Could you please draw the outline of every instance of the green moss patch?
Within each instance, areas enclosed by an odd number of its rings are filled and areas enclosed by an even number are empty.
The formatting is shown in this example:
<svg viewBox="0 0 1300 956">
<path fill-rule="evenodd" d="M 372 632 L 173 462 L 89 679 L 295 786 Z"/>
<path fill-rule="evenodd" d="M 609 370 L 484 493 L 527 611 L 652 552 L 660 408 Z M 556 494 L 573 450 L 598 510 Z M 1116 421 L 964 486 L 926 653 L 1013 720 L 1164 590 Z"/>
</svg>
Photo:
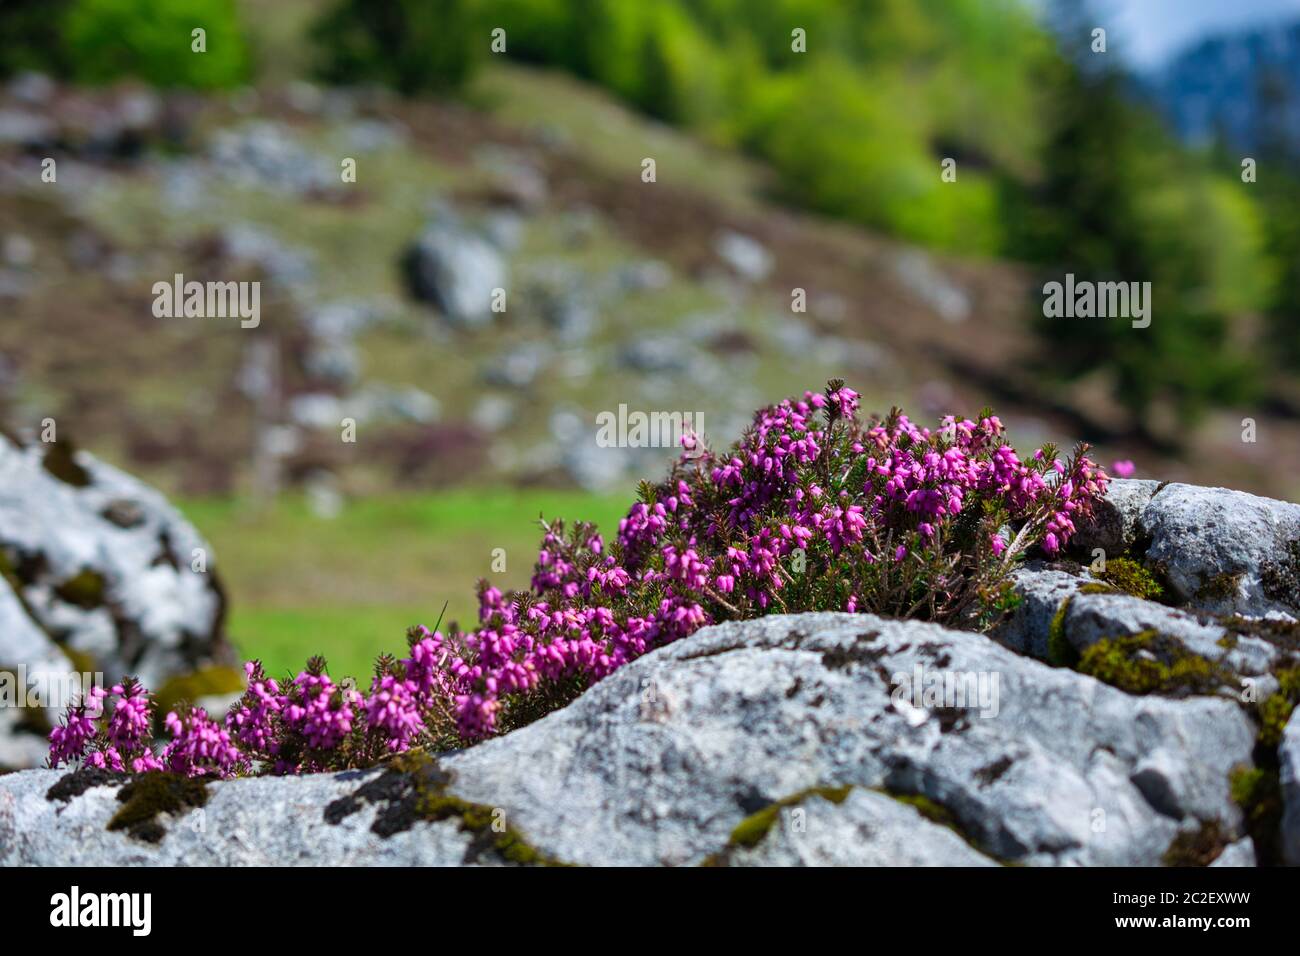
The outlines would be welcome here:
<svg viewBox="0 0 1300 956">
<path fill-rule="evenodd" d="M 1068 640 L 1065 633 L 1065 620 L 1072 598 L 1066 598 L 1060 604 L 1049 626 L 1048 637 L 1048 663 L 1058 667 L 1075 667 L 1079 660 L 1079 653 Z"/>
<path fill-rule="evenodd" d="M 201 778 L 191 778 L 168 772 L 154 771 L 135 776 L 119 790 L 118 799 L 124 804 L 108 822 L 107 829 L 111 831 L 124 830 L 131 836 L 144 841 L 154 843 L 160 842 L 166 831 L 157 818 L 162 814 L 181 814 L 190 809 L 204 806 L 208 798 L 206 785 Z"/>
<path fill-rule="evenodd" d="M 1300 653 L 1300 622 L 1271 618 L 1247 618 L 1240 615 L 1224 615 L 1217 618 L 1220 624 L 1234 633 L 1255 637 L 1265 641 L 1282 650 Z"/>
<path fill-rule="evenodd" d="M 1106 569 L 1100 575 L 1106 583 L 1116 590 L 1146 600 L 1157 601 L 1164 597 L 1165 589 L 1151 572 L 1138 561 L 1127 557 L 1116 557 L 1106 562 Z"/>
<path fill-rule="evenodd" d="M 1236 686 L 1237 678 L 1228 668 L 1189 651 L 1177 638 L 1152 630 L 1129 636 L 1102 639 L 1086 649 L 1079 660 L 1076 670 L 1129 693 L 1142 695 L 1155 693 L 1175 697 L 1217 693 L 1225 686 Z"/>
<path fill-rule="evenodd" d="M 1276 770 L 1260 767 L 1238 767 L 1228 775 L 1232 800 L 1242 809 L 1246 828 L 1254 843 L 1260 865 L 1276 864 L 1280 856 L 1280 829 L 1283 807 L 1279 775 Z"/>
<path fill-rule="evenodd" d="M 1223 572 L 1204 579 L 1194 595 L 1197 600 L 1206 601 L 1228 601 L 1236 599 L 1240 593 L 1240 584 L 1244 573 L 1239 572 Z"/>
<path fill-rule="evenodd" d="M 1267 563 L 1261 570 L 1261 585 L 1266 595 L 1274 600 L 1286 603 L 1293 607 L 1300 607 L 1300 541 L 1292 541 L 1287 544 L 1285 556 L 1281 560 Z"/>
<path fill-rule="evenodd" d="M 517 829 L 505 822 L 503 814 L 496 808 L 463 800 L 446 793 L 452 776 L 441 768 L 434 759 L 420 750 L 393 757 L 379 776 L 362 785 L 355 793 L 332 802 L 325 810 L 325 821 L 333 826 L 362 808 L 363 803 L 378 804 L 380 809 L 370 830 L 383 838 L 410 829 L 419 821 L 436 822 L 455 819 L 461 831 L 472 837 L 461 862 L 471 864 L 487 853 L 506 863 L 528 866 L 565 866 L 570 865 L 546 854 L 531 844 Z"/>
<path fill-rule="evenodd" d="M 1259 723 L 1258 743 L 1266 749 L 1274 750 L 1280 745 L 1285 728 L 1296 707 L 1300 702 L 1300 666 L 1278 669 L 1274 674 L 1279 683 L 1279 690 L 1258 703 L 1255 713 Z"/>
<path fill-rule="evenodd" d="M 837 805 L 843 803 L 852 790 L 851 786 L 837 787 L 813 787 L 773 802 L 745 818 L 733 829 L 726 846 L 720 852 L 710 855 L 701 865 L 712 867 L 728 866 L 733 853 L 740 849 L 752 848 L 759 845 L 777 823 L 783 809 L 801 804 L 812 796 L 819 796 Z"/>
<path fill-rule="evenodd" d="M 106 581 L 102 574 L 87 567 L 68 579 L 54 589 L 56 595 L 60 600 L 85 610 L 91 610 L 105 605 Z"/>
<path fill-rule="evenodd" d="M 59 480 L 75 487 L 87 487 L 91 482 L 91 477 L 87 470 L 75 461 L 75 448 L 69 440 L 51 442 L 42 460 L 42 465 L 47 472 Z"/>
</svg>

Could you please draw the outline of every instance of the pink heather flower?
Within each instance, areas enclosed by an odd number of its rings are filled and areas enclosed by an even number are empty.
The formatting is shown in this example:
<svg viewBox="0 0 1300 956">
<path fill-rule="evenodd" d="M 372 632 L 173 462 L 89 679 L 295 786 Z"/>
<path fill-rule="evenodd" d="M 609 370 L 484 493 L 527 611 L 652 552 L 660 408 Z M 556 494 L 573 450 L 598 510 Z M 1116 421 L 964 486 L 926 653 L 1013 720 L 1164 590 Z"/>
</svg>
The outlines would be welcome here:
<svg viewBox="0 0 1300 956">
<path fill-rule="evenodd" d="M 164 725 L 173 738 L 164 748 L 160 756 L 161 763 L 169 771 L 192 777 L 209 775 L 221 777 L 231 777 L 240 759 L 240 754 L 226 729 L 210 718 L 203 708 L 197 706 L 182 718 L 175 712 L 169 712 L 164 719 Z"/>
<path fill-rule="evenodd" d="M 424 729 L 416 697 L 418 688 L 414 681 L 398 679 L 390 674 L 374 681 L 366 707 L 367 724 L 373 731 L 377 731 L 386 737 L 385 746 L 389 751 L 405 751 Z"/>
<path fill-rule="evenodd" d="M 102 713 L 102 701 L 106 692 L 100 687 L 92 686 L 85 701 L 68 707 L 62 724 L 52 729 L 49 735 L 50 747 L 48 763 L 52 769 L 64 763 L 71 763 L 84 757 L 87 745 L 96 736 L 98 729 L 90 713 Z"/>
<path fill-rule="evenodd" d="M 151 706 L 147 690 L 135 680 L 129 680 L 111 687 L 110 693 L 119 697 L 109 721 L 108 740 L 116 747 L 127 751 L 140 749 L 151 734 Z"/>
<path fill-rule="evenodd" d="M 1130 478 L 1136 471 L 1136 465 L 1130 460 L 1125 459 L 1114 462 L 1111 469 L 1115 475 L 1121 478 Z"/>
<path fill-rule="evenodd" d="M 352 730 L 354 715 L 353 705 L 360 702 L 360 694 L 336 687 L 326 674 L 316 675 L 304 670 L 294 681 L 294 688 L 283 711 L 283 717 L 287 725 L 304 736 L 309 747 L 315 750 L 328 750 L 338 745 Z"/>
<path fill-rule="evenodd" d="M 1000 557 L 1005 551 L 1007 547 L 1007 543 L 1000 534 L 994 534 L 991 539 L 991 547 L 995 556 Z"/>
</svg>

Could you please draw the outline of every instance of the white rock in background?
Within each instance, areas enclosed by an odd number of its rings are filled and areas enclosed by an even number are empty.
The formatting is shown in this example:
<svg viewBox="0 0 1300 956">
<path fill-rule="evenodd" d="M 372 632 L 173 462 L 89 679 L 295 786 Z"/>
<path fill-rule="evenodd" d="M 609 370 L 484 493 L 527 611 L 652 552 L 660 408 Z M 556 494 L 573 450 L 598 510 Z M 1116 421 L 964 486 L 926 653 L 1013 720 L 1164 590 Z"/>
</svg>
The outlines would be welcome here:
<svg viewBox="0 0 1300 956">
<path fill-rule="evenodd" d="M 774 265 L 773 257 L 766 247 L 753 238 L 727 229 L 715 239 L 715 251 L 731 269 L 741 277 L 752 282 L 759 282 L 769 277 Z"/>
<path fill-rule="evenodd" d="M 474 327 L 487 325 L 491 320 L 494 289 L 507 289 L 507 269 L 505 261 L 491 242 L 476 233 L 448 223 L 436 223 L 427 228 L 407 253 L 405 265 L 409 285 L 416 297 L 434 303 L 453 324 Z"/>
<path fill-rule="evenodd" d="M 23 448 L 0 436 L 0 548 L 9 571 L 0 580 L 0 667 L 25 665 L 30 676 L 38 669 L 72 668 L 59 645 L 90 656 L 109 682 L 133 674 L 155 689 L 167 679 L 228 658 L 230 651 L 221 628 L 225 611 L 210 547 L 160 493 L 84 452 L 68 458 L 65 445 L 34 443 Z M 207 571 L 191 570 L 197 554 Z M 64 477 L 58 477 L 45 466 L 47 458 Z"/>
</svg>

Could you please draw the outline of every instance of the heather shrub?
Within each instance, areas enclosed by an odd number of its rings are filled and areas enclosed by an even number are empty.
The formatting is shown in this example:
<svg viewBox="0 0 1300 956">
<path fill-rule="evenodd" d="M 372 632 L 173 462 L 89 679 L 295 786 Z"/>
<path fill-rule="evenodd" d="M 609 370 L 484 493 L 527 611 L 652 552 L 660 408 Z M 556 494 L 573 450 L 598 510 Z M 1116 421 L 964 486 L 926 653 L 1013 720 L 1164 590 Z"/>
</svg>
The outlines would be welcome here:
<svg viewBox="0 0 1300 956">
<path fill-rule="evenodd" d="M 109 717 L 77 706 L 51 735 L 51 765 L 77 760 L 116 770 L 164 769 L 187 775 L 304 772 L 367 765 L 415 746 L 443 750 L 524 725 L 573 699 L 591 684 L 654 648 L 682 639 L 706 624 L 779 612 L 834 610 L 919 618 L 979 630 L 994 621 L 1010 602 L 1009 571 L 1033 548 L 1052 556 L 1063 548 L 1108 481 L 1081 446 L 1064 459 L 1048 444 L 1023 460 L 1004 439 L 1001 421 L 987 411 L 975 419 L 944 418 L 936 431 L 916 426 L 897 408 L 884 418 L 858 422 L 856 392 L 833 380 L 825 391 L 760 410 L 738 443 L 716 454 L 697 436 L 685 436 L 682 456 L 660 484 L 647 483 L 608 543 L 591 524 L 543 523 L 543 539 L 529 590 L 507 593 L 479 582 L 479 626 L 468 632 L 417 627 L 408 632 L 408 657 L 379 657 L 369 692 L 332 681 L 319 657 L 294 678 L 269 679 L 256 661 L 247 664 L 248 690 L 220 723 L 198 708 L 178 707 L 163 719 L 172 739 L 156 751 L 147 742 L 151 703 L 131 681 L 113 687 Z M 102 710 L 106 692 L 97 689 L 90 704 Z"/>
</svg>

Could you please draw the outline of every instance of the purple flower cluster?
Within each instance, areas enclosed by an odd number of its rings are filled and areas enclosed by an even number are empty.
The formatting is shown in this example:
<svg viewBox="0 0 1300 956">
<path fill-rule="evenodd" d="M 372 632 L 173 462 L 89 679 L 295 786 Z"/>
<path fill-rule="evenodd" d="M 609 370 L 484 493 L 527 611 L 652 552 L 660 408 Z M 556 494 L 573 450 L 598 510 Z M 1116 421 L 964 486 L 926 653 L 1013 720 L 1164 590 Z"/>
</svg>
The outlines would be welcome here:
<svg viewBox="0 0 1300 956">
<path fill-rule="evenodd" d="M 935 431 L 919 427 L 897 410 L 881 420 L 858 424 L 858 394 L 838 381 L 824 391 L 761 410 L 742 439 L 725 454 L 714 456 L 691 436 L 689 449 L 662 484 L 645 486 L 608 546 L 592 527 L 578 524 L 567 537 L 561 524 L 547 525 L 530 591 L 508 595 L 480 586 L 480 628 L 453 638 L 468 653 L 452 659 L 452 673 L 463 688 L 454 698 L 459 733 L 469 739 L 508 729 L 559 704 L 647 650 L 682 638 L 709 622 L 772 612 L 834 609 L 911 616 L 980 627 L 998 610 L 1012 564 L 1034 546 L 1056 555 L 1105 489 L 1108 478 L 1080 449 L 1066 459 L 1046 445 L 1025 462 L 1003 438 L 1003 423 L 989 412 L 974 420 L 946 417 Z"/>
<path fill-rule="evenodd" d="M 144 689 L 129 681 L 111 688 L 114 706 L 106 723 L 100 716 L 106 693 L 98 688 L 51 733 L 50 765 L 76 761 L 135 771 L 164 768 L 186 774 L 295 773 L 364 765 L 417 745 L 440 750 L 511 729 L 565 704 L 587 687 L 653 648 L 679 640 L 713 621 L 753 617 L 774 611 L 847 610 L 983 627 L 1001 612 L 1014 562 L 1036 546 L 1049 556 L 1062 549 L 1106 489 L 1107 476 L 1080 448 L 1066 459 L 1046 445 L 1024 461 L 1004 439 L 1002 423 L 988 411 L 975 419 L 944 418 L 936 431 L 918 427 L 897 409 L 884 419 L 858 422 L 858 393 L 835 380 L 825 390 L 761 410 L 738 444 L 717 456 L 690 435 L 685 453 L 660 485 L 644 484 L 609 544 L 588 524 L 546 524 L 530 590 L 510 593 L 479 583 L 479 626 L 470 632 L 408 631 L 409 658 L 380 657 L 368 694 L 332 680 L 317 657 L 296 677 L 276 682 L 255 661 L 246 665 L 248 689 L 219 724 L 200 709 L 169 712 L 163 722 L 172 739 L 155 755 L 149 741 L 150 703 Z"/>
</svg>

